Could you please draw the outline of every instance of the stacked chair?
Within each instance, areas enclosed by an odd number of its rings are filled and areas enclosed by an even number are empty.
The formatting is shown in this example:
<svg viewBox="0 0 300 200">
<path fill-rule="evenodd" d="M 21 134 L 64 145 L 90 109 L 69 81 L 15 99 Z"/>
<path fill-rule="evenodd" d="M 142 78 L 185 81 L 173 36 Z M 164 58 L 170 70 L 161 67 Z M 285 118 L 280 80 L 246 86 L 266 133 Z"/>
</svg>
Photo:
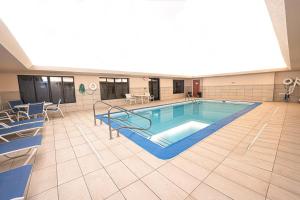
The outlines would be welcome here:
<svg viewBox="0 0 300 200">
<path fill-rule="evenodd" d="M 30 104 L 26 112 L 16 109 L 12 103 L 11 108 L 10 113 L 6 112 L 0 120 L 0 155 L 7 158 L 4 162 L 10 159 L 18 158 L 24 156 L 28 156 L 22 166 L 0 173 L 0 200 L 19 199 L 24 199 L 25 192 L 29 181 L 32 170 L 32 164 L 29 164 L 30 161 L 36 153 L 36 152 L 42 141 L 42 135 L 38 133 L 44 127 L 44 117 L 30 118 Z M 11 112 L 17 116 L 24 116 L 27 118 L 24 120 L 16 121 L 12 119 Z M 39 114 L 32 112 L 35 114 Z"/>
</svg>

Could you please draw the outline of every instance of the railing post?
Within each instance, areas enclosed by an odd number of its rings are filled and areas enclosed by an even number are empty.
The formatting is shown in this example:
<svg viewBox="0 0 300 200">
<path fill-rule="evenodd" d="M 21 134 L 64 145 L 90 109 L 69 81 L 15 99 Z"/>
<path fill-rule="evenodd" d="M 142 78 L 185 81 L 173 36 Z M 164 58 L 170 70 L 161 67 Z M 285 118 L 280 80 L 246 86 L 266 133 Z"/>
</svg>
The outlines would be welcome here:
<svg viewBox="0 0 300 200">
<path fill-rule="evenodd" d="M 111 124 L 110 113 L 110 109 L 108 112 L 108 121 L 109 131 L 109 135 L 110 139 L 109 137 L 110 141 L 112 138 L 112 131 Z"/>
<path fill-rule="evenodd" d="M 94 117 L 94 125 L 96 126 L 97 125 L 96 122 L 96 115 L 95 106 L 97 102 L 96 101 L 93 105 L 93 109 Z"/>
</svg>

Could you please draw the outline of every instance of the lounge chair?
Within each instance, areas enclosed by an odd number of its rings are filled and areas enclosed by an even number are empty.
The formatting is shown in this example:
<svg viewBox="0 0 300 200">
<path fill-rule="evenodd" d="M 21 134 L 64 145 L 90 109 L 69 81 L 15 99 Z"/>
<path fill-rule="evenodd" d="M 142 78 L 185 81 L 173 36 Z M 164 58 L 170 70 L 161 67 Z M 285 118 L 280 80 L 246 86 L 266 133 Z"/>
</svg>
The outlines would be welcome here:
<svg viewBox="0 0 300 200">
<path fill-rule="evenodd" d="M 64 115 L 61 109 L 60 110 L 61 99 L 59 99 L 58 103 L 54 105 L 51 105 L 46 108 L 46 112 L 48 115 L 48 112 L 59 112 L 63 118 L 64 116 Z"/>
<path fill-rule="evenodd" d="M 14 200 L 19 200 L 24 199 L 24 195 L 31 173 L 32 169 L 32 165 L 25 165 L 11 170 L 0 173 L 0 199 L 3 200 L 9 200 L 13 199 Z"/>
<path fill-rule="evenodd" d="M 9 140 L 4 137 L 11 135 L 16 134 L 19 136 L 24 137 L 24 132 L 34 131 L 33 136 L 37 134 L 40 129 L 43 128 L 44 122 L 42 121 L 35 121 L 37 122 L 25 123 L 21 124 L 9 125 L 2 123 L 1 122 L 0 133 L 0 139 L 5 140 L 3 141 L 9 142 Z"/>
<path fill-rule="evenodd" d="M 43 115 L 49 122 L 49 119 L 47 113 L 48 112 L 45 112 L 44 106 L 44 102 L 40 102 L 42 103 L 33 103 L 28 104 L 28 108 L 27 111 L 18 111 L 17 117 L 18 121 L 21 117 L 24 117 L 28 119 L 30 119 L 30 117 L 34 117 L 38 115 Z"/>
<path fill-rule="evenodd" d="M 10 126 L 19 125 L 31 123 L 40 122 L 44 122 L 45 118 L 43 117 L 36 117 L 38 118 L 24 119 L 26 120 L 15 121 L 8 124 Z"/>
<path fill-rule="evenodd" d="M 7 111 L 0 111 L 0 121 L 7 121 L 14 122 L 14 120 L 13 120 L 11 115 L 9 114 L 9 110 L 5 110 Z"/>
<path fill-rule="evenodd" d="M 11 101 L 8 101 L 8 103 L 9 107 L 12 112 L 12 113 L 17 114 L 18 111 L 20 111 L 20 109 L 15 107 L 15 106 L 24 104 L 22 100 L 15 100 Z"/>
<path fill-rule="evenodd" d="M 28 164 L 28 163 L 34 155 L 36 153 L 37 149 L 41 144 L 42 139 L 42 135 L 38 135 L 34 136 L 21 138 L 19 138 L 15 140 L 0 144 L 0 156 L 4 156 L 10 159 L 16 158 L 19 157 L 26 155 L 32 150 L 32 151 L 29 156 L 26 160 L 24 164 L 24 165 Z M 21 155 L 18 155 L 12 156 L 9 154 L 17 153 L 21 151 L 27 151 Z"/>
</svg>

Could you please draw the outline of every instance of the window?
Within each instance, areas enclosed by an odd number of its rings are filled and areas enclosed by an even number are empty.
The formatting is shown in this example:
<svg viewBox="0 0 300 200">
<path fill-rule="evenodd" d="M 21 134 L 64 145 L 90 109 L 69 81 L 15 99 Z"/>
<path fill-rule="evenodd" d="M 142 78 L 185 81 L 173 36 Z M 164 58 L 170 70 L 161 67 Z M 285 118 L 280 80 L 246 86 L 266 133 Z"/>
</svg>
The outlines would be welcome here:
<svg viewBox="0 0 300 200">
<path fill-rule="evenodd" d="M 36 94 L 33 80 L 33 76 L 18 76 L 19 87 L 20 95 L 20 96 L 24 103 L 32 102 L 36 102 Z"/>
<path fill-rule="evenodd" d="M 64 103 L 72 103 L 76 102 L 75 93 L 74 78 L 72 77 L 62 77 L 63 81 L 63 89 L 64 99 Z"/>
<path fill-rule="evenodd" d="M 124 98 L 126 93 L 129 93 L 129 83 L 128 78 L 100 78 L 100 88 L 101 98 L 102 100 L 117 99 Z"/>
<path fill-rule="evenodd" d="M 23 75 L 19 75 L 18 78 L 20 94 L 21 99 L 26 103 L 32 103 L 45 101 L 47 102 L 58 103 L 59 99 L 62 99 L 61 103 L 75 103 L 76 101 L 75 95 L 74 78 L 72 77 L 48 76 L 39 76 Z"/>
<path fill-rule="evenodd" d="M 52 100 L 56 104 L 63 95 L 62 82 L 62 78 L 60 77 L 50 77 L 51 94 Z M 62 100 L 62 104 L 64 102 L 63 98 Z"/>
<path fill-rule="evenodd" d="M 184 80 L 173 80 L 173 94 L 184 93 Z"/>
<path fill-rule="evenodd" d="M 44 76 L 35 76 L 33 77 L 34 81 L 35 91 L 36 101 L 39 102 L 45 101 L 48 102 L 50 101 L 50 95 L 49 90 L 48 77 Z"/>
</svg>

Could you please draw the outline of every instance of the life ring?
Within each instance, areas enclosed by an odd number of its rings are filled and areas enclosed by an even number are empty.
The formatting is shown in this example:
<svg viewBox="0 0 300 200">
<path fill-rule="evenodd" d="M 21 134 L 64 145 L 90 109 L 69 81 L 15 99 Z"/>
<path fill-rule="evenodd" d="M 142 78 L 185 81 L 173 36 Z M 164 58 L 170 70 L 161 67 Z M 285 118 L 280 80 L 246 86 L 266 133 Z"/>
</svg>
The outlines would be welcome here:
<svg viewBox="0 0 300 200">
<path fill-rule="evenodd" d="M 93 91 L 95 91 L 97 88 L 97 84 L 93 82 L 89 84 L 89 89 Z"/>
<path fill-rule="evenodd" d="M 283 84 L 285 85 L 289 85 L 293 83 L 294 82 L 293 79 L 289 78 L 287 78 L 283 80 Z"/>
</svg>

